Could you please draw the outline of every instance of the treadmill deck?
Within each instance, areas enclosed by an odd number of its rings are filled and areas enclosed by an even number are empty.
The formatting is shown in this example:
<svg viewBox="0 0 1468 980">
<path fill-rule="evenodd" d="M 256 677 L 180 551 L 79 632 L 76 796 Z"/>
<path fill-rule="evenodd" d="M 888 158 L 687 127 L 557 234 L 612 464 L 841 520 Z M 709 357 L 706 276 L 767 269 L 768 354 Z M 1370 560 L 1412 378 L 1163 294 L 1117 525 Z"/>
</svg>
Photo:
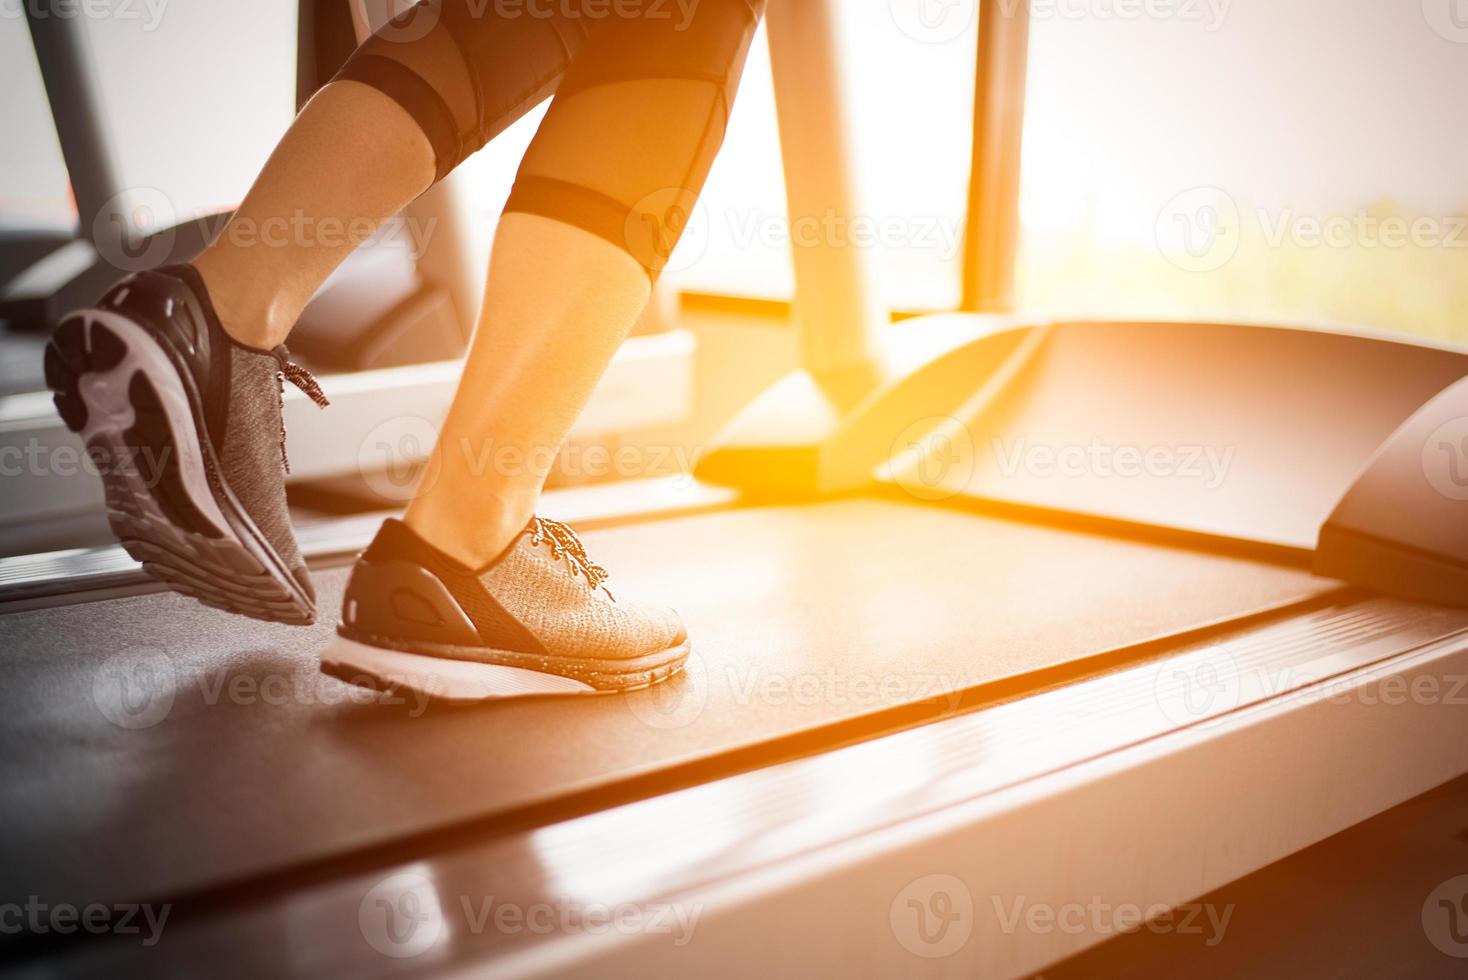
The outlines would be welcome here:
<svg viewBox="0 0 1468 980">
<path fill-rule="evenodd" d="M 1056 679 L 1054 668 L 1087 657 L 1324 594 L 1339 584 L 1257 562 L 1029 525 L 919 504 L 859 498 L 802 506 L 724 511 L 586 533 L 589 553 L 613 570 L 612 589 L 673 603 L 687 618 L 695 649 L 685 676 L 629 696 L 527 700 L 471 707 L 384 700 L 319 674 L 314 656 L 331 631 L 347 570 L 316 575 L 325 623 L 309 628 L 275 627 L 238 619 L 168 593 L 11 614 L 2 621 L 9 662 L 0 742 L 6 894 L 80 903 L 161 900 L 469 823 L 488 829 L 558 799 L 620 801 L 619 787 L 686 768 L 701 778 L 737 768 L 928 720 Z"/>
</svg>

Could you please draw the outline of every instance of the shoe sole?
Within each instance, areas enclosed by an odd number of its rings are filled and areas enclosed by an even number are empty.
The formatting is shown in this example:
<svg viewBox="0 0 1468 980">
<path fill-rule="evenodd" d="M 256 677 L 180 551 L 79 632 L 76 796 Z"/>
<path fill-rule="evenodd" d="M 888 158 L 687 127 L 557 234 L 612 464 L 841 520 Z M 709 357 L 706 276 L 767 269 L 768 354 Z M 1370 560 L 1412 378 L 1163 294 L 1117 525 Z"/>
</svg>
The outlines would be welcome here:
<svg viewBox="0 0 1468 980">
<path fill-rule="evenodd" d="M 213 607 L 267 621 L 303 626 L 315 621 L 315 606 L 227 486 L 203 432 L 201 400 L 163 345 L 145 328 L 113 311 L 86 309 L 65 317 L 44 352 L 46 380 L 65 425 L 82 439 L 103 480 L 109 524 L 122 546 L 148 573 L 172 589 Z"/>
<path fill-rule="evenodd" d="M 383 692 L 415 691 L 437 701 L 469 703 L 533 696 L 598 695 L 636 691 L 661 683 L 683 671 L 690 648 L 686 642 L 654 657 L 651 666 L 641 657 L 639 670 L 625 675 L 625 682 L 619 682 L 616 674 L 598 673 L 602 686 L 558 674 L 478 660 L 464 660 L 388 649 L 358 642 L 336 634 L 320 655 L 322 673 L 358 686 Z M 495 650 L 475 651 L 483 656 L 494 656 Z"/>
</svg>

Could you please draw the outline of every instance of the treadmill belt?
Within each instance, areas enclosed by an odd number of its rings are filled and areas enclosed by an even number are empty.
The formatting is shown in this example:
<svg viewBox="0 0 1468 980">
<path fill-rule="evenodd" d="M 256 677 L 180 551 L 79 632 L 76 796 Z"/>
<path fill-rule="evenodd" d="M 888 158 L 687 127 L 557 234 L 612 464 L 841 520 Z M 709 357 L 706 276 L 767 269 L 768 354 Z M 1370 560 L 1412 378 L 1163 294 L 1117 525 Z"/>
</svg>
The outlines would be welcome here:
<svg viewBox="0 0 1468 980">
<path fill-rule="evenodd" d="M 865 717 L 875 726 L 915 723 L 956 709 L 956 692 L 1319 594 L 1337 587 L 1301 571 L 888 500 L 859 498 L 800 506 L 725 511 L 587 533 L 588 551 L 613 571 L 612 589 L 669 601 L 685 614 L 695 651 L 687 675 L 636 695 L 459 706 L 392 703 L 319 674 L 314 657 L 333 627 L 294 628 L 253 623 L 166 593 L 16 613 L 0 618 L 6 659 L 0 766 L 5 831 L 0 851 L 5 901 L 28 895 L 77 903 L 163 900 L 473 821 L 476 829 L 576 792 L 586 799 L 718 753 L 746 751 Z M 347 571 L 317 575 L 323 615 L 333 621 Z M 801 751 L 817 749 L 829 730 L 809 736 Z"/>
</svg>

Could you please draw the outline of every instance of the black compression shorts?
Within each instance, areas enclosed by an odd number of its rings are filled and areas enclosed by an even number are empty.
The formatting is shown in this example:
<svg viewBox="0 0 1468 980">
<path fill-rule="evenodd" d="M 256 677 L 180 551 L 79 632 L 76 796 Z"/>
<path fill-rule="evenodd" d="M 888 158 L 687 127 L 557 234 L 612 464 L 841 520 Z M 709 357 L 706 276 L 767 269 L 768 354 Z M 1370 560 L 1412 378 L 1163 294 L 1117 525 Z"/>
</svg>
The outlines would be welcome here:
<svg viewBox="0 0 1468 980">
<path fill-rule="evenodd" d="M 438 180 L 550 94 L 556 96 L 522 163 L 506 210 L 540 215 L 577 226 L 625 250 L 655 277 L 671 255 L 722 142 L 733 100 L 764 0 L 424 0 L 390 22 L 360 46 L 335 77 L 371 85 L 398 102 L 413 117 L 435 149 Z"/>
</svg>

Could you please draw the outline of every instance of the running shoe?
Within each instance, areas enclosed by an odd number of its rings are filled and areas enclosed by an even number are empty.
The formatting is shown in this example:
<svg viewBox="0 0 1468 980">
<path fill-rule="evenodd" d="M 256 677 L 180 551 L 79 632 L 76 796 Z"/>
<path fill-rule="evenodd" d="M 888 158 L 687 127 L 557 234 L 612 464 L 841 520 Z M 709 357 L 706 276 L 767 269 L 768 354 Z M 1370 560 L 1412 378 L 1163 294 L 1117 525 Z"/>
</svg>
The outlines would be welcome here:
<svg viewBox="0 0 1468 980">
<path fill-rule="evenodd" d="M 284 346 L 265 351 L 239 344 L 222 329 L 200 275 L 189 265 L 129 275 L 108 291 L 96 306 L 67 315 L 45 350 L 45 376 L 64 424 L 81 436 L 103 480 L 110 526 L 127 552 L 167 586 L 212 606 L 264 620 L 303 625 L 315 621 L 315 593 L 292 530 L 285 494 L 286 460 L 282 416 L 284 382 L 289 379 L 323 408 L 328 402 L 310 373 L 291 362 Z"/>
<path fill-rule="evenodd" d="M 479 570 L 467 567 L 429 544 L 403 523 L 389 519 L 356 564 L 347 587 L 338 632 L 320 656 L 324 673 L 374 690 L 412 690 L 444 701 L 479 701 L 518 696 L 588 694 L 631 691 L 658 683 L 681 671 L 689 653 L 688 636 L 676 611 L 617 598 L 606 587 L 607 570 L 591 561 L 577 535 L 566 524 L 535 517 L 498 558 Z"/>
</svg>

